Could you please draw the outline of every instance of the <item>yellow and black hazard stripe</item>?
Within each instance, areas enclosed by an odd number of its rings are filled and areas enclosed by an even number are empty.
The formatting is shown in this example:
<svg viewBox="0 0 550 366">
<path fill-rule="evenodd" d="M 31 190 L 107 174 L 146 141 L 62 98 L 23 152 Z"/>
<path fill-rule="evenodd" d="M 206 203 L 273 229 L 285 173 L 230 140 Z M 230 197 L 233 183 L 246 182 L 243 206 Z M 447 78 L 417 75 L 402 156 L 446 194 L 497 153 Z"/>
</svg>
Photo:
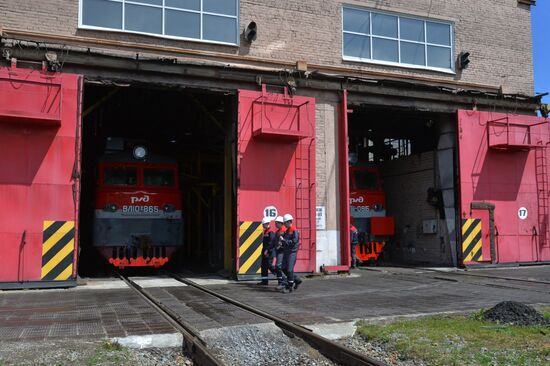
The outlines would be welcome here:
<svg viewBox="0 0 550 366">
<path fill-rule="evenodd" d="M 256 274 L 261 272 L 261 254 L 263 242 L 263 229 L 260 222 L 245 221 L 240 223 L 239 234 L 239 265 L 240 263 L 238 274 Z"/>
<path fill-rule="evenodd" d="M 42 262 L 41 279 L 47 281 L 61 281 L 70 279 L 73 273 L 75 224 L 74 221 L 44 221 L 43 228 Z"/>
<path fill-rule="evenodd" d="M 482 224 L 481 219 L 464 219 L 462 223 L 462 241 L 463 261 L 466 262 L 478 261 L 482 261 Z"/>
</svg>

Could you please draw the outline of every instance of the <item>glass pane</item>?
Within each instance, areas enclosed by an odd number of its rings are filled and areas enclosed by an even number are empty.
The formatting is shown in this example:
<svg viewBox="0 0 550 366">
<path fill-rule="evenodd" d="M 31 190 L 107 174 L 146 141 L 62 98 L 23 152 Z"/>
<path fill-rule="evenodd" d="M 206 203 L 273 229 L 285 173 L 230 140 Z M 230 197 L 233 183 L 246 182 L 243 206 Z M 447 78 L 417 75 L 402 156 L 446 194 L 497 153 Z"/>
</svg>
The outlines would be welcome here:
<svg viewBox="0 0 550 366">
<path fill-rule="evenodd" d="M 343 27 L 345 31 L 349 31 L 353 32 L 369 34 L 370 32 L 370 25 L 369 12 L 359 10 L 355 9 L 343 8 Z"/>
<path fill-rule="evenodd" d="M 420 44 L 404 42 L 401 42 L 401 62 L 404 63 L 425 66 L 425 48 L 424 44 Z"/>
<path fill-rule="evenodd" d="M 343 40 L 344 44 L 343 51 L 345 56 L 355 57 L 365 59 L 371 59 L 370 50 L 370 37 L 366 36 L 357 35 L 344 33 L 344 38 Z"/>
<path fill-rule="evenodd" d="M 231 18 L 221 17 L 209 15 L 204 15 L 203 18 L 204 23 L 203 28 L 203 38 L 207 40 L 211 40 L 215 41 L 231 43 L 237 43 L 236 26 L 236 18 Z"/>
<path fill-rule="evenodd" d="M 427 54 L 428 56 L 428 66 L 448 69 L 452 69 L 451 58 L 451 49 L 447 48 L 432 46 L 428 46 Z"/>
<path fill-rule="evenodd" d="M 130 0 L 133 2 L 148 4 L 156 5 L 161 6 L 162 6 L 162 0 Z"/>
<path fill-rule="evenodd" d="M 82 21 L 84 25 L 118 29 L 122 29 L 122 3 L 120 3 L 102 0 L 83 0 Z"/>
<path fill-rule="evenodd" d="M 236 15 L 236 0 L 203 0 L 203 11 L 221 14 L 230 15 Z"/>
<path fill-rule="evenodd" d="M 144 175 L 143 177 L 144 181 L 144 185 L 153 186 L 174 186 L 174 171 L 167 169 L 144 169 Z"/>
<path fill-rule="evenodd" d="M 108 167 L 104 169 L 104 185 L 135 185 L 137 180 L 137 172 L 136 168 L 130 167 Z"/>
<path fill-rule="evenodd" d="M 450 25 L 446 24 L 426 22 L 427 40 L 428 43 L 432 43 L 437 44 L 446 45 L 450 46 L 451 42 Z"/>
<path fill-rule="evenodd" d="M 183 9 L 195 10 L 200 11 L 200 0 L 165 0 L 165 6 L 169 7 L 173 7 Z"/>
<path fill-rule="evenodd" d="M 162 34 L 162 9 L 137 5 L 127 4 L 125 6 L 125 29 L 129 30 L 157 34 Z"/>
<path fill-rule="evenodd" d="M 372 31 L 373 35 L 377 35 L 397 38 L 398 33 L 397 18 L 396 16 L 391 16 L 389 15 L 372 13 Z"/>
<path fill-rule="evenodd" d="M 367 189 L 374 190 L 379 188 L 378 177 L 376 173 L 368 171 L 358 170 L 355 173 L 355 180 L 357 189 Z"/>
<path fill-rule="evenodd" d="M 424 35 L 424 22 L 419 20 L 404 18 L 400 18 L 400 38 L 406 40 L 421 42 L 425 42 Z"/>
<path fill-rule="evenodd" d="M 200 14 L 166 9 L 165 14 L 165 34 L 168 35 L 181 37 L 194 38 L 200 39 Z"/>
<path fill-rule="evenodd" d="M 397 62 L 399 61 L 398 52 L 398 42 L 393 40 L 382 39 L 374 38 L 373 36 L 373 59 L 377 60 L 386 61 Z"/>
</svg>

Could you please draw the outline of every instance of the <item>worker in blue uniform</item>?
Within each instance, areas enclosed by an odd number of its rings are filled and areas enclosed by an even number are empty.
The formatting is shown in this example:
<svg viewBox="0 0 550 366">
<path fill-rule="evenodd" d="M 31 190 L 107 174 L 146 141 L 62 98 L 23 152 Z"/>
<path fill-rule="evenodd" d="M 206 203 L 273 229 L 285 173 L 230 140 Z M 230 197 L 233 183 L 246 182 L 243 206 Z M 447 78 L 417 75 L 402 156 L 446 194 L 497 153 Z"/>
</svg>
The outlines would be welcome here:
<svg viewBox="0 0 550 366">
<path fill-rule="evenodd" d="M 283 289 L 283 293 L 291 292 L 297 289 L 302 282 L 300 278 L 294 274 L 294 267 L 296 263 L 297 255 L 299 248 L 299 233 L 293 225 L 293 217 L 289 214 L 285 214 L 283 219 L 286 230 L 281 239 L 284 250 L 283 259 L 283 271 L 286 276 L 285 286 Z"/>
<path fill-rule="evenodd" d="M 263 233 L 262 253 L 261 258 L 261 282 L 257 284 L 264 286 L 267 286 L 269 281 L 269 271 L 275 274 L 275 270 L 273 266 L 273 254 L 275 239 L 275 232 L 271 228 L 270 224 L 271 220 L 269 217 L 265 217 L 262 219 Z"/>
<path fill-rule="evenodd" d="M 284 249 L 282 239 L 286 229 L 284 225 L 284 221 L 282 216 L 277 216 L 275 220 L 275 225 L 276 229 L 275 233 L 273 253 L 275 260 L 274 269 L 278 282 L 278 288 L 281 289 L 285 286 L 286 280 L 284 276 L 283 269 L 283 265 Z"/>
<path fill-rule="evenodd" d="M 357 246 L 359 242 L 359 238 L 358 240 L 359 234 L 357 228 L 352 224 L 350 224 L 350 240 L 351 262 L 351 268 L 356 268 L 358 261 L 356 250 L 357 250 Z"/>
</svg>

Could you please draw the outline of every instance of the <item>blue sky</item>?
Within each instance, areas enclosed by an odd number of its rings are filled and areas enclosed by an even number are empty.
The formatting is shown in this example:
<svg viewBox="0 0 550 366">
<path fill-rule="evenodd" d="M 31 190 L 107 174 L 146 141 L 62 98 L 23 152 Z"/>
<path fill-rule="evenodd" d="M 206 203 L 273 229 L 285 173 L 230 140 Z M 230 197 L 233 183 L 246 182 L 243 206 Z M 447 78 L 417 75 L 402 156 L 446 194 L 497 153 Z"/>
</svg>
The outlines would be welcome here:
<svg viewBox="0 0 550 366">
<path fill-rule="evenodd" d="M 537 0 L 536 6 L 532 7 L 532 19 L 533 41 L 534 62 L 535 84 L 535 92 L 537 93 L 550 92 L 550 17 L 550 0 Z M 543 98 L 543 103 L 550 103 L 550 95 Z"/>
</svg>

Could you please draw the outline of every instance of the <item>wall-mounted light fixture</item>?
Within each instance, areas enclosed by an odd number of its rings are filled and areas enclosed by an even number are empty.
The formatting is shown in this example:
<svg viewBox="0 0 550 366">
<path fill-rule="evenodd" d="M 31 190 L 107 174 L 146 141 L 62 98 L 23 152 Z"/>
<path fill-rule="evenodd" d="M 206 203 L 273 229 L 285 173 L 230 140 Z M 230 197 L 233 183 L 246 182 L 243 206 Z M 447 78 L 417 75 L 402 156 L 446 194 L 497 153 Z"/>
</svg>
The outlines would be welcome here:
<svg viewBox="0 0 550 366">
<path fill-rule="evenodd" d="M 257 39 L 257 24 L 253 21 L 249 23 L 244 32 L 244 36 L 247 41 L 251 43 L 252 42 Z"/>
<path fill-rule="evenodd" d="M 458 56 L 457 65 L 458 63 L 458 69 L 462 70 L 467 68 L 470 62 L 469 58 L 470 54 L 469 52 L 461 52 Z"/>
</svg>

